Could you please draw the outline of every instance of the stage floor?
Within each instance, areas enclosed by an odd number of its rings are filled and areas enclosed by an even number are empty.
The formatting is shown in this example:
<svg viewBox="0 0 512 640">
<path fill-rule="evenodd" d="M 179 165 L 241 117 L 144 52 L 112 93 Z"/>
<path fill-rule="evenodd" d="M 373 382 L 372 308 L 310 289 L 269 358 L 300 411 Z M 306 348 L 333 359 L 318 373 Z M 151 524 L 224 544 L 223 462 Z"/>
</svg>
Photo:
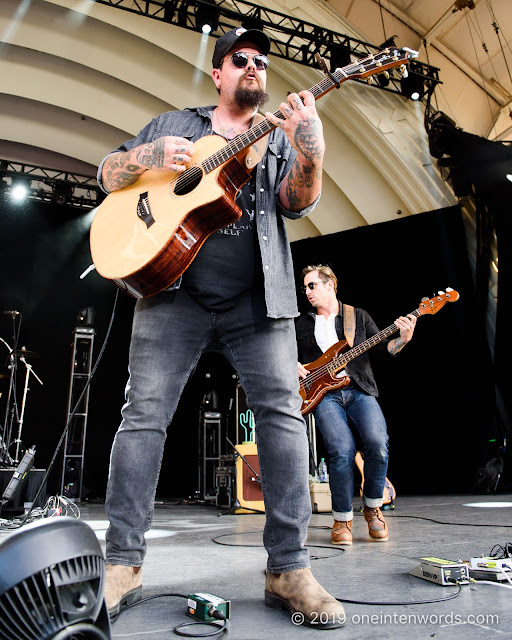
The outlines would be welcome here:
<svg viewBox="0 0 512 640">
<path fill-rule="evenodd" d="M 512 637 L 512 589 L 485 584 L 464 585 L 458 597 L 447 601 L 425 604 L 370 605 L 374 602 L 406 603 L 439 599 L 456 592 L 458 587 L 444 587 L 409 575 L 409 571 L 419 564 L 419 558 L 426 556 L 452 560 L 488 555 L 495 544 L 512 543 L 512 495 L 484 496 L 399 496 L 395 510 L 384 512 L 391 533 L 388 543 L 375 543 L 368 540 L 366 524 L 361 513 L 356 513 L 354 521 L 354 545 L 344 548 L 330 546 L 331 515 L 315 513 L 311 519 L 308 541 L 312 558 L 312 571 L 321 584 L 335 597 L 365 602 L 369 604 L 345 604 L 347 619 L 346 627 L 328 632 L 328 637 L 395 639 L 399 638 L 472 639 Z M 164 503 L 156 505 L 153 528 L 148 537 L 148 551 L 143 571 L 146 596 L 168 593 L 190 594 L 207 592 L 232 602 L 229 638 L 239 640 L 318 638 L 319 630 L 292 624 L 289 613 L 265 607 L 263 597 L 266 554 L 261 541 L 265 515 L 224 515 L 221 509 L 204 505 Z M 186 600 L 175 597 L 162 597 L 141 604 L 123 613 L 112 627 L 112 639 L 147 640 L 170 640 L 174 626 L 191 621 L 186 614 Z M 94 528 L 103 547 L 106 524 L 103 504 L 80 504 L 81 519 Z M 470 503 L 488 504 L 487 508 L 471 507 Z M 508 502 L 508 507 L 489 506 Z M 10 534 L 1 532 L 0 541 Z M 204 627 L 199 627 L 198 634 L 208 630 Z M 361 506 L 356 498 L 354 508 Z"/>
</svg>

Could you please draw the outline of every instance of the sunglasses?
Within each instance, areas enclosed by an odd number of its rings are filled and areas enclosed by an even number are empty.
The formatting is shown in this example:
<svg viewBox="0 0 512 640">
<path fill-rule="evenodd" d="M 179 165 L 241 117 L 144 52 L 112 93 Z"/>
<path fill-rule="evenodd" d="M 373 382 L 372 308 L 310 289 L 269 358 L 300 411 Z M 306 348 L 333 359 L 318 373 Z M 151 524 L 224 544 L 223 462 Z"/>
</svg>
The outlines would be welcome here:
<svg viewBox="0 0 512 640">
<path fill-rule="evenodd" d="M 249 57 L 252 58 L 255 68 L 260 71 L 264 70 L 268 67 L 269 63 L 269 59 L 265 55 L 259 54 L 247 54 L 243 52 L 236 52 L 230 56 L 234 66 L 241 69 L 245 67 L 248 63 Z"/>
<path fill-rule="evenodd" d="M 306 293 L 308 289 L 310 290 L 314 290 L 316 286 L 317 285 L 321 283 L 325 283 L 325 281 L 311 281 L 313 282 L 309 282 L 305 287 L 304 285 L 301 289 L 303 293 Z"/>
</svg>

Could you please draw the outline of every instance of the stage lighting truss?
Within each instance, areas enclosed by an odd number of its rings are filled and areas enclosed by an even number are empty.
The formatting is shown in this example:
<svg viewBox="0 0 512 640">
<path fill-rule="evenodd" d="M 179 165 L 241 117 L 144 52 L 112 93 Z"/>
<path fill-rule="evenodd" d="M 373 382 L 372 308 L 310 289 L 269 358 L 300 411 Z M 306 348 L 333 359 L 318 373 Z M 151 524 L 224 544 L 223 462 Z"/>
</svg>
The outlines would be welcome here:
<svg viewBox="0 0 512 640">
<path fill-rule="evenodd" d="M 264 7 L 245 0 L 151 0 L 93 0 L 98 3 L 176 25 L 197 32 L 204 23 L 203 13 L 210 15 L 215 11 L 215 19 L 210 25 L 212 29 L 210 35 L 219 37 L 228 31 L 241 25 L 248 29 L 255 28 L 265 31 L 271 41 L 270 55 L 285 59 L 307 66 L 318 68 L 314 54 L 318 53 L 327 60 L 331 70 L 360 60 L 385 48 L 377 46 Z M 415 60 L 410 60 L 407 65 L 410 72 L 414 72 L 422 77 L 425 89 L 424 96 L 432 93 L 436 85 L 441 83 L 438 68 Z M 355 81 L 371 84 L 381 89 L 403 95 L 401 84 L 401 73 L 396 69 L 392 69 L 377 82 L 371 77 Z"/>
<path fill-rule="evenodd" d="M 22 182 L 26 185 L 25 198 L 83 209 L 91 209 L 98 206 L 106 196 L 101 190 L 95 177 L 81 175 L 74 173 L 19 163 L 4 160 L 0 160 L 0 198 L 11 198 L 17 183 Z"/>
</svg>

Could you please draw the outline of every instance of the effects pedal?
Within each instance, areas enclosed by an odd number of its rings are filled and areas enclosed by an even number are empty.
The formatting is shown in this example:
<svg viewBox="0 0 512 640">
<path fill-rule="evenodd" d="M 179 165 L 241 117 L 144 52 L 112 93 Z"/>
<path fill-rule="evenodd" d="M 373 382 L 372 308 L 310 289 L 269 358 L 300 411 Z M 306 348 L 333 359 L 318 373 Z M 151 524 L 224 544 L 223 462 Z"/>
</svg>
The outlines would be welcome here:
<svg viewBox="0 0 512 640">
<path fill-rule="evenodd" d="M 457 583 L 470 583 L 469 564 L 461 561 L 451 561 L 433 557 L 427 557 L 425 558 L 420 558 L 421 563 L 409 572 L 412 575 L 445 586 L 452 586 Z"/>
<path fill-rule="evenodd" d="M 219 619 L 212 616 L 211 613 L 216 610 L 222 613 L 227 621 L 230 616 L 230 609 L 231 603 L 210 593 L 196 593 L 188 596 L 187 605 L 187 615 L 203 622 L 209 622 Z"/>
</svg>

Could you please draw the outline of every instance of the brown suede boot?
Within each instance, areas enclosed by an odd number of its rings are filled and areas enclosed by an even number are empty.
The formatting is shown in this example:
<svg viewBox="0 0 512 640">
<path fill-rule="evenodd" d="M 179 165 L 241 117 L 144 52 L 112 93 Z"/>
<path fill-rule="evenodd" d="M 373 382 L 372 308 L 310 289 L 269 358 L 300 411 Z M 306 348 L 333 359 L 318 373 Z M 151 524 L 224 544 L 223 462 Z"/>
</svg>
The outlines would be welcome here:
<svg viewBox="0 0 512 640">
<path fill-rule="evenodd" d="M 352 545 L 352 541 L 353 542 L 351 529 L 352 525 L 352 521 L 334 521 L 331 533 L 331 540 L 332 544 L 337 545 Z"/>
<path fill-rule="evenodd" d="M 373 508 L 365 506 L 364 507 L 364 517 L 368 524 L 369 534 L 373 541 L 384 542 L 389 539 L 389 535 L 387 526 L 381 512 L 380 508 L 377 507 Z"/>
<path fill-rule="evenodd" d="M 340 627 L 346 623 L 346 617 L 343 606 L 320 585 L 313 576 L 309 568 L 305 568 L 277 574 L 266 571 L 265 602 L 266 606 L 278 609 L 286 609 L 292 614 L 291 619 L 294 624 L 299 625 L 304 623 L 319 629 L 330 629 Z"/>
<path fill-rule="evenodd" d="M 142 572 L 141 567 L 135 567 L 119 565 L 106 564 L 105 599 L 108 612 L 111 620 L 115 619 L 123 608 L 142 599 Z"/>
</svg>

